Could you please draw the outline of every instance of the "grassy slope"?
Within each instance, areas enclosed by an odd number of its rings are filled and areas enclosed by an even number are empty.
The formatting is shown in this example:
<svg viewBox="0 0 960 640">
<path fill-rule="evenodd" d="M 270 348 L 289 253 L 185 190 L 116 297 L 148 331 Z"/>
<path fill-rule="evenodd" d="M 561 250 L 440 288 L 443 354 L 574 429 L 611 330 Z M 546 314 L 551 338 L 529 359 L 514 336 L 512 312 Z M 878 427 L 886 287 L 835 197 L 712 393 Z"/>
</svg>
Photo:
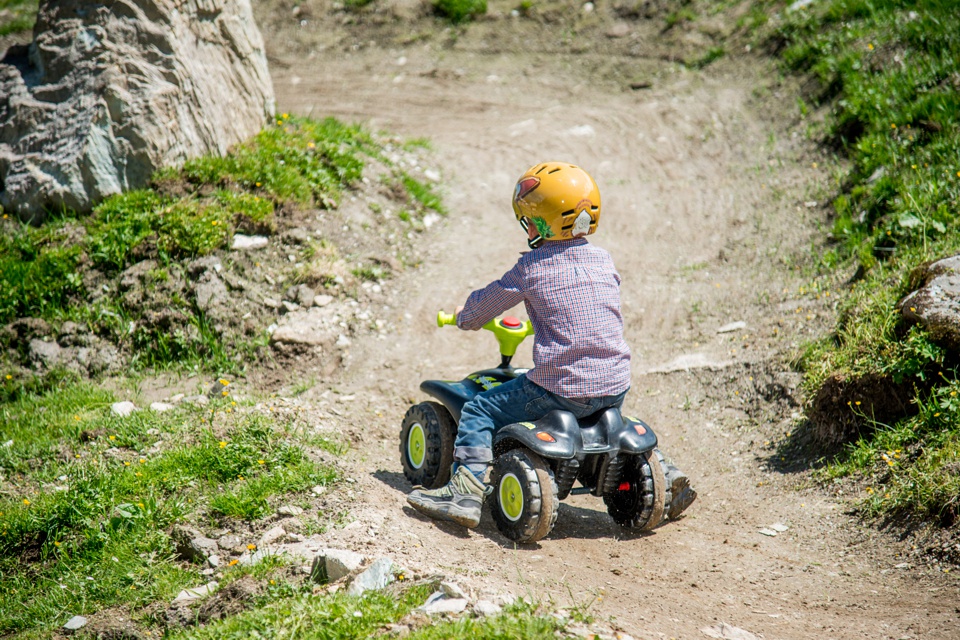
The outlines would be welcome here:
<svg viewBox="0 0 960 640">
<path fill-rule="evenodd" d="M 882 399 L 866 396 L 849 403 L 850 418 L 861 427 L 862 437 L 827 465 L 826 477 L 856 474 L 864 479 L 862 508 L 868 515 L 894 515 L 938 521 L 949 527 L 958 520 L 960 484 L 957 462 L 960 451 L 960 412 L 957 356 L 932 343 L 922 329 L 905 325 L 895 305 L 910 289 L 910 273 L 916 266 L 960 252 L 960 13 L 953 1 L 834 0 L 786 13 L 781 2 L 767 7 L 781 11 L 770 36 L 786 66 L 793 71 L 812 75 L 820 81 L 808 100 L 827 110 L 826 121 L 813 134 L 851 160 L 833 204 L 836 214 L 832 235 L 835 246 L 821 258 L 825 274 L 854 262 L 862 275 L 842 304 L 836 334 L 811 347 L 803 360 L 811 396 L 830 376 L 855 383 L 872 376 L 888 379 L 913 392 L 910 414 L 881 424 L 873 420 L 872 404 Z"/>
</svg>

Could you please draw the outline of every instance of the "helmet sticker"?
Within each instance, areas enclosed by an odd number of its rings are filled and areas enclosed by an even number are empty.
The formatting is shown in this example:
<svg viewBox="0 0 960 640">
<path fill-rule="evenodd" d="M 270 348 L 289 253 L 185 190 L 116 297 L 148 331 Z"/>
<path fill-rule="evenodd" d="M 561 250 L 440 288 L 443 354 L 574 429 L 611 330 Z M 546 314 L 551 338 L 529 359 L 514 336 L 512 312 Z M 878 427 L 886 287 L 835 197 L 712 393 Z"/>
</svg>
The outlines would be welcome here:
<svg viewBox="0 0 960 640">
<path fill-rule="evenodd" d="M 551 238 L 555 235 L 548 222 L 543 218 L 538 216 L 533 218 L 533 220 L 537 228 L 539 235 L 544 238 Z"/>
<path fill-rule="evenodd" d="M 540 185 L 540 179 L 536 177 L 528 177 L 522 179 L 517 183 L 515 191 L 514 200 L 515 202 L 522 199 Z"/>
<path fill-rule="evenodd" d="M 592 220 L 592 218 L 587 209 L 582 209 L 576 219 L 575 219 L 571 233 L 575 237 L 588 234 Z"/>
</svg>

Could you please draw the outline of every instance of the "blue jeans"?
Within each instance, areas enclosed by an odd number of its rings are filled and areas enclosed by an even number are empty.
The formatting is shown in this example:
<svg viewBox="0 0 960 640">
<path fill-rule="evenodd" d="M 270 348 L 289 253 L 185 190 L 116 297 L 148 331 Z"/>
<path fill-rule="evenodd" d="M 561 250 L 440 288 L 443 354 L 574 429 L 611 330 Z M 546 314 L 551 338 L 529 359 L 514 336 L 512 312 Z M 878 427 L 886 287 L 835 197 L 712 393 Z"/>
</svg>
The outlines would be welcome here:
<svg viewBox="0 0 960 640">
<path fill-rule="evenodd" d="M 609 407 L 621 407 L 627 391 L 616 395 L 585 399 L 570 399 L 559 396 L 528 380 L 524 374 L 515 379 L 488 390 L 478 395 L 463 406 L 455 443 L 454 460 L 462 464 L 488 463 L 492 461 L 492 440 L 497 430 L 511 423 L 537 420 L 553 410 L 559 409 L 571 412 L 579 419 Z"/>
</svg>

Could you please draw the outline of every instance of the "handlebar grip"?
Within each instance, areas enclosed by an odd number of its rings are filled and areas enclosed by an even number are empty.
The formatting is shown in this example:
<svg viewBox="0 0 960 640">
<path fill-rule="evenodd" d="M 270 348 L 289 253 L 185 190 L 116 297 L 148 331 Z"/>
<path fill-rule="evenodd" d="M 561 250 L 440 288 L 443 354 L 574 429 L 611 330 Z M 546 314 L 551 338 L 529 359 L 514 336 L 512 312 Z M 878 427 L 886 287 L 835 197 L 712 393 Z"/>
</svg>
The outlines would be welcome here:
<svg viewBox="0 0 960 640">
<path fill-rule="evenodd" d="M 437 323 L 438 327 L 442 327 L 445 325 L 456 325 L 456 315 L 452 313 L 446 313 L 442 311 L 439 311 L 437 317 Z"/>
</svg>

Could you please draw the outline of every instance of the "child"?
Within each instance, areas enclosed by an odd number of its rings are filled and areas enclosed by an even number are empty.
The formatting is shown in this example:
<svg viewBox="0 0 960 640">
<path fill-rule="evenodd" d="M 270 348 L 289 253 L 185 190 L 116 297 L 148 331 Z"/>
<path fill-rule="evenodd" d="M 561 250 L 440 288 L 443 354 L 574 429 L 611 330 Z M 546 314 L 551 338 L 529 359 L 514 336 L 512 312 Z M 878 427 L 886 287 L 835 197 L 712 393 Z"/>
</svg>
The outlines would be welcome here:
<svg viewBox="0 0 960 640">
<path fill-rule="evenodd" d="M 473 331 L 522 301 L 534 328 L 533 368 L 525 374 L 482 393 L 463 406 L 455 443 L 453 476 L 448 485 L 435 490 L 416 489 L 407 496 L 408 504 L 431 517 L 474 527 L 479 523 L 482 503 L 488 489 L 482 481 L 492 457 L 492 440 L 496 430 L 511 423 L 536 420 L 555 409 L 567 410 L 580 419 L 609 407 L 621 407 L 630 384 L 630 350 L 624 339 L 619 290 L 620 280 L 608 251 L 590 245 L 584 237 L 596 231 L 601 212 L 599 188 L 588 173 L 580 168 L 566 163 L 551 162 L 534 165 L 517 182 L 513 198 L 514 213 L 527 234 L 531 251 L 523 254 L 515 266 L 500 279 L 470 294 L 465 304 L 456 310 L 457 326 Z M 671 465 L 667 479 L 674 491 L 666 516 L 675 519 L 697 497 L 686 476 Z"/>
</svg>

